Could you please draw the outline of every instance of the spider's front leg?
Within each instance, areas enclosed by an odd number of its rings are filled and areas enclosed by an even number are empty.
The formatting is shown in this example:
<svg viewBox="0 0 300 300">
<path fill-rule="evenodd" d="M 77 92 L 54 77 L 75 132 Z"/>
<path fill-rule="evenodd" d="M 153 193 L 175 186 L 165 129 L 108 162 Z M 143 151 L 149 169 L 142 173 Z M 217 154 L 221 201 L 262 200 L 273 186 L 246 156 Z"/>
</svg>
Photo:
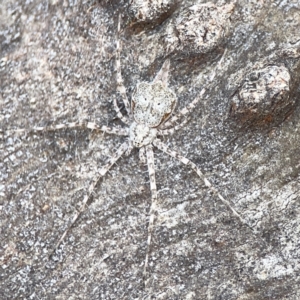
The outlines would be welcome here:
<svg viewBox="0 0 300 300">
<path fill-rule="evenodd" d="M 170 117 L 170 119 L 165 122 L 160 128 L 163 132 L 164 129 L 166 131 L 162 133 L 162 135 L 171 134 L 176 130 L 182 128 L 185 124 L 188 121 L 184 120 L 182 122 L 177 125 L 176 125 L 179 120 L 186 115 L 193 111 L 196 106 L 206 91 L 206 88 L 203 88 L 200 92 L 198 96 L 190 103 L 176 114 L 176 115 Z M 215 77 L 223 61 L 226 51 L 227 50 L 225 50 L 215 69 L 212 73 L 209 79 L 209 83 L 213 83 Z"/>
<path fill-rule="evenodd" d="M 185 118 L 182 122 L 177 125 L 176 125 L 173 127 L 167 129 L 163 129 L 158 131 L 158 135 L 162 135 L 160 136 L 166 135 L 170 135 L 174 134 L 174 132 L 182 128 L 187 124 L 190 119 L 191 118 Z"/>
<path fill-rule="evenodd" d="M 121 96 L 127 113 L 130 118 L 131 113 L 130 104 L 129 99 L 128 99 L 122 76 L 121 69 L 121 61 L 120 57 L 121 51 L 120 41 L 121 23 L 121 17 L 119 14 L 118 23 L 118 36 L 116 44 L 116 73 L 117 89 Z M 123 115 L 118 106 L 116 98 L 114 96 L 113 105 L 119 119 L 126 124 L 130 124 L 130 122 L 129 118 Z"/>
<path fill-rule="evenodd" d="M 125 129 L 117 127 L 110 127 L 103 125 L 97 125 L 97 124 L 93 122 L 84 121 L 80 121 L 78 122 L 74 122 L 62 124 L 53 125 L 45 126 L 38 126 L 30 128 L 15 129 L 3 130 L 0 129 L 0 132 L 11 133 L 22 133 L 39 132 L 54 131 L 64 129 L 69 129 L 78 128 L 85 129 L 98 130 L 109 134 L 113 134 L 117 135 L 126 136 L 128 135 L 128 131 Z"/>
<path fill-rule="evenodd" d="M 202 97 L 206 90 L 203 88 L 198 96 L 190 103 L 175 115 L 173 116 L 163 124 L 162 124 L 161 128 L 162 130 L 161 131 L 163 135 L 167 134 L 171 134 L 176 130 L 182 128 L 187 122 L 185 118 L 181 123 L 180 122 L 177 126 L 176 124 L 180 118 L 181 118 L 190 113 L 195 108 L 197 104 L 202 98 Z M 166 131 L 165 132 L 165 133 L 162 132 Z"/>
</svg>

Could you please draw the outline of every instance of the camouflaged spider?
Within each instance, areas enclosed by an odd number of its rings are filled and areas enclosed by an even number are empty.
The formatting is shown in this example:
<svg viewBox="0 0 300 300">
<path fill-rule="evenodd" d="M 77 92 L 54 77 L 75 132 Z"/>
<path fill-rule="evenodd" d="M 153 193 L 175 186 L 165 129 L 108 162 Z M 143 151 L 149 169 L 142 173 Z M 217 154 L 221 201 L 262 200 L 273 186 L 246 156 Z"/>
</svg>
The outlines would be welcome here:
<svg viewBox="0 0 300 300">
<path fill-rule="evenodd" d="M 186 165 L 190 166 L 204 182 L 207 187 L 226 205 L 230 208 L 234 215 L 238 217 L 244 224 L 245 222 L 229 203 L 212 185 L 197 166 L 187 158 L 168 148 L 158 137 L 171 134 L 185 125 L 188 119 L 184 118 L 182 122 L 178 124 L 179 120 L 193 110 L 205 92 L 204 88 L 193 101 L 175 115 L 171 115 L 175 109 L 177 101 L 176 95 L 167 85 L 170 63 L 167 59 L 152 82 L 142 82 L 138 83 L 131 99 L 131 105 L 128 99 L 121 74 L 120 53 L 120 44 L 117 40 L 116 68 L 117 72 L 116 78 L 119 92 L 123 101 L 127 115 L 122 114 L 115 98 L 113 104 L 118 117 L 123 122 L 129 126 L 126 128 L 117 128 L 99 125 L 92 122 L 76 122 L 43 127 L 32 127 L 29 131 L 50 131 L 69 128 L 82 128 L 101 131 L 106 133 L 128 137 L 126 141 L 120 145 L 118 149 L 105 165 L 99 170 L 98 177 L 94 178 L 91 183 L 79 209 L 58 241 L 53 251 L 54 252 L 64 239 L 68 232 L 84 210 L 98 182 L 120 158 L 124 154 L 129 155 L 131 151 L 134 147 L 139 148 L 139 158 L 143 163 L 147 163 L 150 180 L 151 198 L 151 206 L 149 214 L 150 215 L 148 227 L 147 248 L 145 258 L 143 272 L 145 283 L 146 283 L 148 264 L 152 234 L 154 226 L 154 218 L 157 207 L 157 202 L 158 196 L 155 177 L 153 146 L 157 148 Z M 19 129 L 14 132 L 24 132 L 28 129 Z"/>
</svg>

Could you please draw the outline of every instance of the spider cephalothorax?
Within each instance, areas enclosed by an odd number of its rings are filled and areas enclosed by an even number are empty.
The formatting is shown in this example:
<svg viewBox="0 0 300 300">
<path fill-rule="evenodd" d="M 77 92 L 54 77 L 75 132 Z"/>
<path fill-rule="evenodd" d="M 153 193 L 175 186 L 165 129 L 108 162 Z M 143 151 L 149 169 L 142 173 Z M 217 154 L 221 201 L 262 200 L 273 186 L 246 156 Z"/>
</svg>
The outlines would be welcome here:
<svg viewBox="0 0 300 300">
<path fill-rule="evenodd" d="M 129 129 L 129 138 L 132 143 L 133 146 L 139 148 L 147 145 L 152 143 L 153 141 L 157 136 L 157 130 L 158 129 L 149 127 L 143 124 L 139 124 L 135 122 L 133 122 Z"/>
</svg>

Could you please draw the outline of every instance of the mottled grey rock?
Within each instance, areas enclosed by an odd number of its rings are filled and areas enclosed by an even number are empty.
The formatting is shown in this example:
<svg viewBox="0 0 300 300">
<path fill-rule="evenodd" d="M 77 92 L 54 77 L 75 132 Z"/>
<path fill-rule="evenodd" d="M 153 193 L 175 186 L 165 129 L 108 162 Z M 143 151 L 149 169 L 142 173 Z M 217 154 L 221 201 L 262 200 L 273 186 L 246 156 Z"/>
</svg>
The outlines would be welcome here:
<svg viewBox="0 0 300 300">
<path fill-rule="evenodd" d="M 153 28 L 157 26 L 167 19 L 177 7 L 179 0 L 131 0 L 127 9 L 129 17 L 130 23 L 129 27 L 139 27 L 143 26 L 146 28 L 148 27 Z"/>
<path fill-rule="evenodd" d="M 226 37 L 230 21 L 229 19 L 234 9 L 234 4 L 232 3 L 224 5 L 216 5 L 210 2 L 207 3 L 201 3 L 189 6 L 178 14 L 177 18 L 166 27 L 166 32 L 164 40 L 166 50 L 167 48 L 169 53 L 176 52 L 184 53 L 189 55 L 206 53 L 213 50 L 221 44 Z"/>
</svg>

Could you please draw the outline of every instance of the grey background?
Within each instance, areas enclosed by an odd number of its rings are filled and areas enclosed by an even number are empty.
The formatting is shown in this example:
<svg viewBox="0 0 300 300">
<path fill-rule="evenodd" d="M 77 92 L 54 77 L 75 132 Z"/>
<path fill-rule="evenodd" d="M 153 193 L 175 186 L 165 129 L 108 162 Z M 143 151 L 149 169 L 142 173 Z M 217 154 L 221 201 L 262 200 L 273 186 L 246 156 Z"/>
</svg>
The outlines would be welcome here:
<svg viewBox="0 0 300 300">
<path fill-rule="evenodd" d="M 300 1 L 237 1 L 224 36 L 213 51 L 198 54 L 180 51 L 167 52 L 162 38 L 166 29 L 189 6 L 207 1 L 180 1 L 162 17 L 139 24 L 130 13 L 130 1 L 16 1 L 2 0 L 0 4 L 0 127 L 0 261 L 0 299 L 295 299 L 300 299 L 299 279 L 300 259 L 299 236 L 300 232 L 299 181 L 300 158 L 299 85 Z M 117 148 L 123 138 L 86 130 L 72 129 L 34 134 L 18 134 L 7 131 L 13 128 L 27 128 L 85 119 L 113 126 L 121 125 L 113 109 L 112 97 L 120 98 L 116 90 L 115 67 L 118 14 L 122 14 L 122 48 L 121 59 L 122 73 L 129 97 L 138 81 L 151 81 L 167 56 L 171 61 L 169 86 L 177 93 L 179 109 L 190 103 L 205 85 L 207 91 L 192 113 L 186 126 L 174 135 L 163 139 L 166 144 L 195 162 L 249 225 L 244 225 L 204 185 L 189 168 L 155 150 L 156 177 L 159 194 L 158 209 L 150 254 L 148 287 L 144 288 L 142 274 L 145 256 L 151 196 L 147 168 L 139 163 L 136 148 L 129 157 L 124 156 L 97 187 L 88 206 L 53 257 L 49 259 L 49 254 L 75 212 L 97 170 Z M 290 92 L 284 100 L 293 103 L 288 114 L 255 124 L 245 124 L 230 114 L 232 98 L 252 68 L 268 64 L 285 65 L 291 75 Z M 219 66 L 213 83 L 208 77 Z"/>
</svg>

